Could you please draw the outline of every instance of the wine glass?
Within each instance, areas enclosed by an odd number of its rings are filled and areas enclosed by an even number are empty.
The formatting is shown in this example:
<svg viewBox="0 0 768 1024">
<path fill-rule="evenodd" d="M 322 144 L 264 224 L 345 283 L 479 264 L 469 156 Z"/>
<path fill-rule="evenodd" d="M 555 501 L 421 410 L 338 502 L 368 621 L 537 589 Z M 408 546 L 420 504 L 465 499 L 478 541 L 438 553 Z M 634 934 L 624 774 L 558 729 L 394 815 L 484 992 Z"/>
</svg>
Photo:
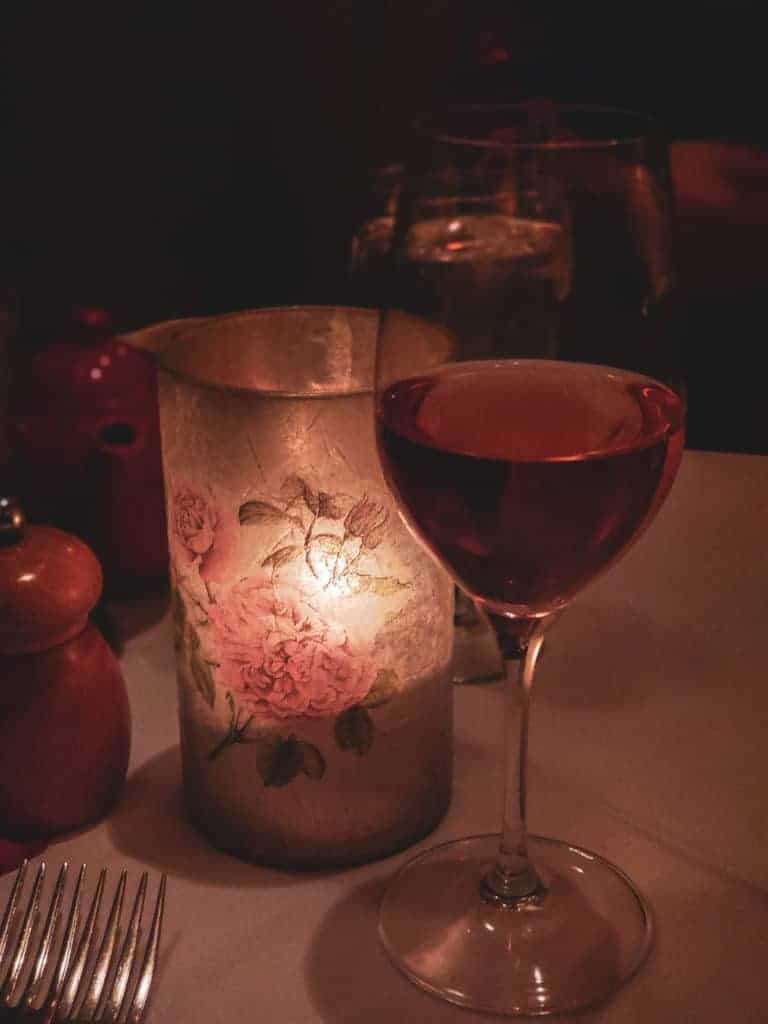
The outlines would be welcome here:
<svg viewBox="0 0 768 1024">
<path fill-rule="evenodd" d="M 365 305 L 393 306 L 437 321 L 451 328 L 473 351 L 488 354 L 498 347 L 506 356 L 559 358 L 607 363 L 642 370 L 682 391 L 684 382 L 679 350 L 679 311 L 671 261 L 668 151 L 656 124 L 642 115 L 603 108 L 567 107 L 540 101 L 512 106 L 466 106 L 446 110 L 416 126 L 409 160 L 379 169 L 353 242 L 349 276 L 354 300 Z M 484 680 L 497 676 L 497 658 L 473 602 L 456 587 L 457 683 Z M 497 143 L 509 143 L 503 154 Z"/>
<path fill-rule="evenodd" d="M 648 952 L 652 932 L 650 909 L 627 875 L 597 854 L 565 842 L 526 834 L 526 755 L 531 688 L 546 629 L 577 593 L 616 561 L 649 524 L 672 486 L 684 445 L 684 397 L 669 384 L 625 365 L 637 352 L 629 314 L 618 300 L 587 320 L 612 322 L 617 332 L 588 337 L 550 332 L 567 272 L 569 294 L 575 294 L 578 215 L 573 196 L 607 196 L 615 209 L 634 210 L 636 186 L 657 198 L 639 229 L 644 239 L 667 230 L 668 204 L 662 166 L 641 158 L 636 134 L 618 141 L 612 116 L 601 112 L 575 136 L 561 124 L 544 133 L 540 123 L 511 122 L 506 110 L 502 129 L 446 139 L 447 148 L 464 150 L 450 163 L 451 201 L 421 205 L 421 215 L 395 244 L 450 244 L 485 244 L 487 226 L 512 245 L 525 238 L 531 262 L 522 261 L 521 276 L 538 273 L 545 286 L 524 313 L 538 340 L 556 338 L 558 353 L 583 340 L 586 360 L 518 354 L 518 322 L 492 331 L 477 308 L 477 331 L 453 323 L 443 336 L 430 332 L 415 346 L 411 314 L 389 309 L 380 318 L 375 405 L 379 452 L 387 479 L 412 529 L 490 617 L 507 664 L 507 756 L 502 834 L 471 837 L 430 849 L 405 865 L 389 885 L 380 908 L 380 934 L 391 959 L 418 985 L 450 1001 L 482 1011 L 526 1015 L 565 1012 L 600 1003 L 636 971 Z M 412 279 L 437 301 L 450 302 L 439 257 Z M 604 234 L 635 241 L 639 251 L 620 252 L 625 266 L 639 276 L 643 244 L 631 232 L 606 228 Z M 665 358 L 649 332 L 646 356 L 663 371 Z M 597 251 L 591 258 L 619 260 L 619 253 Z M 627 272 L 627 291 L 640 284 Z"/>
</svg>

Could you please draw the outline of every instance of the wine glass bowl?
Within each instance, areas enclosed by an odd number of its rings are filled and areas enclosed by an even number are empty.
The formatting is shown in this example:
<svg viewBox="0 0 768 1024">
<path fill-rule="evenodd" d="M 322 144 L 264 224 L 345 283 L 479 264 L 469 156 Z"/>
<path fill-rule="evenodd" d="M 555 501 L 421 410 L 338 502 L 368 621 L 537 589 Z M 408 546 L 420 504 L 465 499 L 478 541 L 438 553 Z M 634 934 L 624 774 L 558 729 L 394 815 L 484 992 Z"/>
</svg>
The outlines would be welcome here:
<svg viewBox="0 0 768 1024">
<path fill-rule="evenodd" d="M 678 467 L 683 443 L 682 402 L 669 388 L 642 375 L 583 363 L 517 359 L 459 361 L 384 388 L 379 394 L 379 444 L 392 483 L 404 509 L 427 544 L 472 596 L 491 612 L 519 617 L 540 617 L 557 610 L 619 555 L 654 513 Z"/>
<path fill-rule="evenodd" d="M 457 583 L 488 613 L 507 664 L 507 762 L 501 835 L 469 837 L 425 852 L 400 870 L 381 901 L 380 934 L 389 956 L 415 983 L 450 1001 L 492 1013 L 539 1015 L 580 1009 L 603 1001 L 634 973 L 649 951 L 651 911 L 623 871 L 590 851 L 558 840 L 526 835 L 526 759 L 530 696 L 536 664 L 549 623 L 591 581 L 614 564 L 653 520 L 671 487 L 683 452 L 685 405 L 658 313 L 672 282 L 664 151 L 647 127 L 616 136 L 617 112 L 591 112 L 584 118 L 534 112 L 525 118 L 485 110 L 467 113 L 461 135 L 439 135 L 405 175 L 392 243 L 399 297 L 423 319 L 388 310 L 380 317 L 375 404 L 379 453 L 388 482 L 408 523 Z M 421 324 L 433 342 L 413 345 Z"/>
</svg>

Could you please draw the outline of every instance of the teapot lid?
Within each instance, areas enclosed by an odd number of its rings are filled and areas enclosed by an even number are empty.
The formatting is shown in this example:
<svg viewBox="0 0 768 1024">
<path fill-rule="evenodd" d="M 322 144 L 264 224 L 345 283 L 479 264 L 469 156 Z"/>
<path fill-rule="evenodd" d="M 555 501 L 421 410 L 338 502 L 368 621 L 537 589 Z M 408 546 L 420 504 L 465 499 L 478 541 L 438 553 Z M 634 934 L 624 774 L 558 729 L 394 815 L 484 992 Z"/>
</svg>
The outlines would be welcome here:
<svg viewBox="0 0 768 1024">
<path fill-rule="evenodd" d="M 89 614 L 99 599 L 102 589 L 102 573 L 98 560 L 89 547 L 73 535 L 50 526 L 27 526 L 18 503 L 10 497 L 0 497 L 0 655 L 23 654 L 46 650 L 65 642 L 80 633 L 86 626 Z"/>
</svg>

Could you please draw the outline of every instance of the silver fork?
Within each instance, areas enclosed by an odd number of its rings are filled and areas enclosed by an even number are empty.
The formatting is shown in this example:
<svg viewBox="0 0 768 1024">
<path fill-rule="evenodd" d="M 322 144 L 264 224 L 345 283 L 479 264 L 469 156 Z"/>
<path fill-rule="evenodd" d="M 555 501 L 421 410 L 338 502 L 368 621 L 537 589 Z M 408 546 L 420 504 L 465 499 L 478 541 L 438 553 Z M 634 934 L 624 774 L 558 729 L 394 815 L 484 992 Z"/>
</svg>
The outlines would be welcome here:
<svg viewBox="0 0 768 1024">
<path fill-rule="evenodd" d="M 106 882 L 106 871 L 102 869 L 82 930 L 80 924 L 86 865 L 80 868 L 57 956 L 51 961 L 62 915 L 69 864 L 61 865 L 42 929 L 42 891 L 46 873 L 45 861 L 39 865 L 20 925 L 16 928 L 27 871 L 26 860 L 18 871 L 0 926 L 0 1020 L 35 1022 L 93 1022 L 137 1024 L 143 1019 L 156 968 L 165 900 L 166 875 L 160 877 L 153 917 L 139 968 L 140 927 L 148 881 L 147 872 L 140 878 L 128 924 L 120 944 L 120 922 L 128 874 L 122 870 L 107 919 L 98 943 L 98 917 Z"/>
</svg>

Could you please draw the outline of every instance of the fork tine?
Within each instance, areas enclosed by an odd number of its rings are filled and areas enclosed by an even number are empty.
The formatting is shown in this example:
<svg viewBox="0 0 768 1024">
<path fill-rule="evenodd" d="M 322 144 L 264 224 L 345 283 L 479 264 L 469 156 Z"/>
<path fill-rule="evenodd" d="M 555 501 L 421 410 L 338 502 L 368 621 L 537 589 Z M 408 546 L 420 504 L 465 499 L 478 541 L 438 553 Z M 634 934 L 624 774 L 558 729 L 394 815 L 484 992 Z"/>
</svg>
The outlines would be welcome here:
<svg viewBox="0 0 768 1024">
<path fill-rule="evenodd" d="M 128 926 L 111 989 L 98 1020 L 107 1024 L 113 1024 L 118 1018 L 124 999 L 136 957 L 141 919 L 142 918 L 148 879 L 148 875 L 145 871 L 141 877 Z"/>
<path fill-rule="evenodd" d="M 140 1024 L 146 1007 L 156 967 L 164 909 L 166 885 L 166 875 L 162 874 L 159 886 L 157 898 L 145 954 L 133 999 L 125 1019 L 125 1024 Z"/>
<path fill-rule="evenodd" d="M 47 868 L 45 861 L 40 863 L 17 935 L 14 925 L 20 911 L 28 865 L 26 860 L 18 870 L 0 925 L 0 1014 L 4 1007 L 13 1007 L 25 1018 L 49 1024 L 56 1013 L 56 1021 L 138 1024 L 143 1021 L 156 971 L 164 912 L 167 877 L 161 875 L 152 920 L 140 967 L 137 962 L 142 920 L 148 885 L 148 872 L 141 874 L 124 938 L 119 944 L 120 923 L 128 873 L 122 870 L 93 967 L 89 966 L 96 949 L 97 924 L 106 883 L 106 870 L 101 871 L 82 932 L 78 937 L 86 864 L 81 866 L 67 917 L 64 938 L 59 946 L 58 931 L 62 916 L 69 866 L 66 862 L 61 865 L 39 939 L 35 938 L 42 918 L 41 899 Z M 54 947 L 60 948 L 54 968 L 47 970 Z M 50 973 L 46 996 L 40 997 L 43 980 Z M 10 947 L 12 952 L 7 970 L 2 966 Z M 17 1002 L 15 998 L 24 977 L 23 994 Z"/>
<path fill-rule="evenodd" d="M 3 959 L 10 937 L 17 907 L 24 884 L 26 872 L 29 861 L 25 859 L 19 867 L 10 896 L 7 903 L 0 928 L 0 967 Z"/>
<path fill-rule="evenodd" d="M 58 1003 L 68 972 L 76 937 L 80 914 L 80 907 L 87 865 L 83 864 L 80 869 L 69 913 L 66 929 L 59 956 L 45 1001 L 46 1006 L 53 1007 Z"/>
<path fill-rule="evenodd" d="M 59 919 L 68 869 L 68 864 L 65 860 L 60 869 L 44 928 L 36 953 L 33 959 L 33 967 L 23 994 L 20 1001 L 27 1007 L 31 1007 L 37 997 L 39 986 L 49 959 L 55 931 Z"/>
<path fill-rule="evenodd" d="M 78 1019 L 85 1021 L 93 1021 L 101 1000 L 115 949 L 127 877 L 127 873 L 124 869 L 121 873 L 104 932 L 96 963 L 91 974 L 90 983 L 78 1014 Z"/>
<path fill-rule="evenodd" d="M 61 1002 L 60 1019 L 67 1019 L 74 1009 L 81 982 L 91 947 L 98 913 L 106 880 L 106 869 L 102 869 L 80 940 L 74 962 L 63 991 Z"/>
<path fill-rule="evenodd" d="M 14 953 L 11 962 L 8 974 L 0 992 L 0 1003 L 10 1004 L 13 1000 L 14 993 L 25 963 L 27 951 L 38 914 L 40 894 L 46 871 L 46 862 L 40 862 L 26 910 Z"/>
</svg>

